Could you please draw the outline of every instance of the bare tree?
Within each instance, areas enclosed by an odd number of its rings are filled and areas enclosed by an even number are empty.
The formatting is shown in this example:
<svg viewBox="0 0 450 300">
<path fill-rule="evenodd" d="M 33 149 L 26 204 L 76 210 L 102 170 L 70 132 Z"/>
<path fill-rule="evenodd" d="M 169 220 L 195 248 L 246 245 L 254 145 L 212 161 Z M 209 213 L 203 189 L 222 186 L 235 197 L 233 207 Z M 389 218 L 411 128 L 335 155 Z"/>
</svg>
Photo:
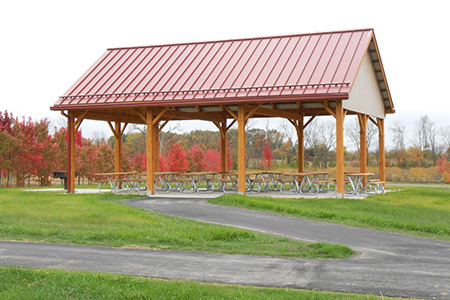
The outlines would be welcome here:
<svg viewBox="0 0 450 300">
<path fill-rule="evenodd" d="M 444 150 L 445 151 L 449 151 L 450 149 L 450 126 L 448 125 L 444 127 L 441 127 L 440 130 L 440 134 L 442 139 Z"/>
<path fill-rule="evenodd" d="M 406 137 L 406 126 L 400 121 L 396 121 L 390 128 L 393 133 L 393 140 L 395 147 L 394 151 L 391 153 L 396 156 L 395 157 L 399 166 L 405 167 L 406 165 L 406 145 L 405 141 Z"/>
<path fill-rule="evenodd" d="M 62 116 L 63 115 L 59 116 L 57 120 L 56 121 L 56 126 L 60 128 L 67 127 L 68 121 L 67 123 L 67 118 Z"/>
<path fill-rule="evenodd" d="M 406 148 L 405 142 L 406 126 L 400 121 L 396 121 L 390 128 L 394 135 L 393 137 L 393 141 L 397 150 L 404 151 Z"/>
<path fill-rule="evenodd" d="M 93 142 L 98 146 L 103 143 L 106 142 L 106 137 L 103 131 L 94 131 L 93 134 Z"/>
<path fill-rule="evenodd" d="M 333 150 L 336 143 L 336 137 L 335 133 L 336 127 L 334 121 L 319 122 L 321 121 L 313 120 L 305 130 L 305 143 L 311 153 L 312 151 L 313 159 L 313 165 L 320 167 L 327 167 L 329 160 L 330 156 L 330 152 Z"/>
<path fill-rule="evenodd" d="M 294 144 L 294 138 L 295 130 L 293 126 L 287 119 L 283 119 L 279 124 L 279 127 L 280 129 L 284 134 L 288 141 L 290 141 L 293 146 Z"/>
<path fill-rule="evenodd" d="M 415 138 L 412 143 L 418 150 L 420 154 L 420 162 L 422 166 L 429 167 L 429 159 L 435 164 L 437 157 L 436 128 L 435 130 L 434 124 L 427 115 L 421 117 L 416 123 Z"/>
<path fill-rule="evenodd" d="M 255 119 L 251 118 L 249 119 L 248 119 L 245 125 L 245 131 L 251 130 L 253 127 L 254 129 Z"/>
<path fill-rule="evenodd" d="M 359 153 L 360 151 L 360 127 L 359 123 L 357 119 L 354 119 L 353 122 L 350 122 L 345 131 L 346 134 L 349 138 L 352 143 L 356 148 Z M 372 122 L 368 122 L 366 130 L 366 142 L 367 150 L 370 151 L 376 141 L 377 133 L 378 133 L 378 129 Z"/>
<path fill-rule="evenodd" d="M 266 135 L 266 139 L 268 138 L 270 123 L 270 118 L 266 118 L 262 120 L 262 122 L 264 126 Z"/>
<path fill-rule="evenodd" d="M 305 130 L 305 144 L 313 148 L 321 144 L 325 145 L 327 150 L 332 150 L 336 143 L 335 127 L 335 123 L 332 121 L 327 121 L 323 122 L 315 120 L 313 120 Z"/>
</svg>

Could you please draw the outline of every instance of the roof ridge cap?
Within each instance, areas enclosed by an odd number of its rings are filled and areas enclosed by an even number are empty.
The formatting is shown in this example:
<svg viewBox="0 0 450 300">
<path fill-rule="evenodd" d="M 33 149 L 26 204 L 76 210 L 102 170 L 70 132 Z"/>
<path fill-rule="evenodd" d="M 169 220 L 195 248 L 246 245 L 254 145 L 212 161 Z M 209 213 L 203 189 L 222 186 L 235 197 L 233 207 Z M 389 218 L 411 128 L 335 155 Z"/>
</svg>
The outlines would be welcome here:
<svg viewBox="0 0 450 300">
<path fill-rule="evenodd" d="M 341 33 L 353 32 L 370 31 L 374 32 L 374 28 L 365 28 L 361 29 L 356 29 L 340 30 L 320 32 L 309 33 L 293 34 L 269 36 L 258 37 L 246 38 L 230 39 L 216 40 L 205 41 L 195 42 L 188 42 L 169 44 L 162 44 L 142 46 L 118 47 L 107 48 L 107 51 L 116 50 L 120 50 L 141 48 L 164 47 L 170 46 L 193 45 L 212 43 L 220 43 L 240 41 L 258 40 L 278 38 L 283 38 L 304 36 L 308 36 L 324 34 Z"/>
</svg>

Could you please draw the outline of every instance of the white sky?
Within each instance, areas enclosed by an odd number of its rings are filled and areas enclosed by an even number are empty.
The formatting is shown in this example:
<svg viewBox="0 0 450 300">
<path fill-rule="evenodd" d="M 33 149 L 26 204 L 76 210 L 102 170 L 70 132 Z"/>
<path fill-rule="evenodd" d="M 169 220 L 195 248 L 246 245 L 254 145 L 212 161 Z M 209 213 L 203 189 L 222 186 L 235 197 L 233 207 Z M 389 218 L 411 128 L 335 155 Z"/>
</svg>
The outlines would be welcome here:
<svg viewBox="0 0 450 300">
<path fill-rule="evenodd" d="M 97 59 L 108 47 L 137 46 L 305 33 L 351 29 L 374 28 L 396 112 L 386 118 L 386 129 L 396 120 L 400 120 L 407 126 L 410 138 L 414 129 L 414 123 L 422 115 L 428 115 L 438 127 L 450 125 L 450 97 L 448 92 L 450 63 L 448 50 L 450 33 L 450 21 L 446 1 L 429 0 L 425 1 L 357 1 L 333 0 L 285 1 L 281 0 L 265 1 L 195 1 L 149 1 L 129 0 L 123 1 L 103 0 L 52 1 L 48 0 L 0 1 L 0 111 L 8 110 L 16 116 L 29 116 L 36 120 L 47 116 L 57 124 L 61 114 L 48 109 Z M 112 134 L 105 122 L 84 121 L 82 127 L 83 136 L 92 136 L 96 131 L 108 136 Z M 216 129 L 212 124 L 195 122 L 182 123 L 186 131 L 193 129 Z"/>
</svg>

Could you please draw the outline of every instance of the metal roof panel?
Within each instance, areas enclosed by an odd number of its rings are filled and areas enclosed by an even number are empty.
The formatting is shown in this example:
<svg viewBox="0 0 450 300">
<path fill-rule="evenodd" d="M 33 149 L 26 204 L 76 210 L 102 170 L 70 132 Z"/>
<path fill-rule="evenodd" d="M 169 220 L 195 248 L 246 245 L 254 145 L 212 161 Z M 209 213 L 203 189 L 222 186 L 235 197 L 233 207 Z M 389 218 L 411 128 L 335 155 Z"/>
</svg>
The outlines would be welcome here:
<svg viewBox="0 0 450 300">
<path fill-rule="evenodd" d="M 299 99 L 313 95 L 327 99 L 327 95 L 333 95 L 349 93 L 363 58 L 371 42 L 374 43 L 373 30 L 369 29 L 258 38 L 208 42 L 108 49 L 56 103 L 52 109 L 65 109 L 81 105 L 86 106 L 113 103 L 151 103 L 151 101 L 177 101 L 181 103 L 188 101 L 209 101 L 213 99 L 270 99 L 274 97 L 295 97 Z M 377 51 L 370 53 L 374 64 L 380 64 L 379 55 Z M 386 89 L 384 70 L 377 73 L 384 80 L 379 89 Z M 390 95 L 387 89 L 390 104 Z"/>
</svg>

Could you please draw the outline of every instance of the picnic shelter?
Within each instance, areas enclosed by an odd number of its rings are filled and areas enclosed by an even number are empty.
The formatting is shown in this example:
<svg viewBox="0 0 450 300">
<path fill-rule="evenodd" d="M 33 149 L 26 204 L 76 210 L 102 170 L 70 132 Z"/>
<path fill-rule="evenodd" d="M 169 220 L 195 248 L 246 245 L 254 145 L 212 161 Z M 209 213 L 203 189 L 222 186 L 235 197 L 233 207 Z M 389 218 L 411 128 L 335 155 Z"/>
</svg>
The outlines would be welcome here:
<svg viewBox="0 0 450 300">
<path fill-rule="evenodd" d="M 354 30 L 256 38 L 137 47 L 110 48 L 60 97 L 50 110 L 60 111 L 68 119 L 68 182 L 67 191 L 73 193 L 75 189 L 75 134 L 84 119 L 107 121 L 115 137 L 115 172 L 121 171 L 121 137 L 128 124 L 143 124 L 147 126 L 147 178 L 148 196 L 155 193 L 153 178 L 159 167 L 159 133 L 169 121 L 190 120 L 201 120 L 213 122 L 221 133 L 222 172 L 226 172 L 227 131 L 237 122 L 238 128 L 238 162 L 239 194 L 245 194 L 245 124 L 251 118 L 279 117 L 288 119 L 296 129 L 298 140 L 298 172 L 304 171 L 304 130 L 314 118 L 326 115 L 335 117 L 336 123 L 336 189 L 338 197 L 344 197 L 344 120 L 347 115 L 357 115 L 360 126 L 360 171 L 367 172 L 366 128 L 369 121 L 375 124 L 379 131 L 379 170 L 380 180 L 385 181 L 384 123 L 385 116 L 395 112 L 373 29 Z"/>
</svg>

